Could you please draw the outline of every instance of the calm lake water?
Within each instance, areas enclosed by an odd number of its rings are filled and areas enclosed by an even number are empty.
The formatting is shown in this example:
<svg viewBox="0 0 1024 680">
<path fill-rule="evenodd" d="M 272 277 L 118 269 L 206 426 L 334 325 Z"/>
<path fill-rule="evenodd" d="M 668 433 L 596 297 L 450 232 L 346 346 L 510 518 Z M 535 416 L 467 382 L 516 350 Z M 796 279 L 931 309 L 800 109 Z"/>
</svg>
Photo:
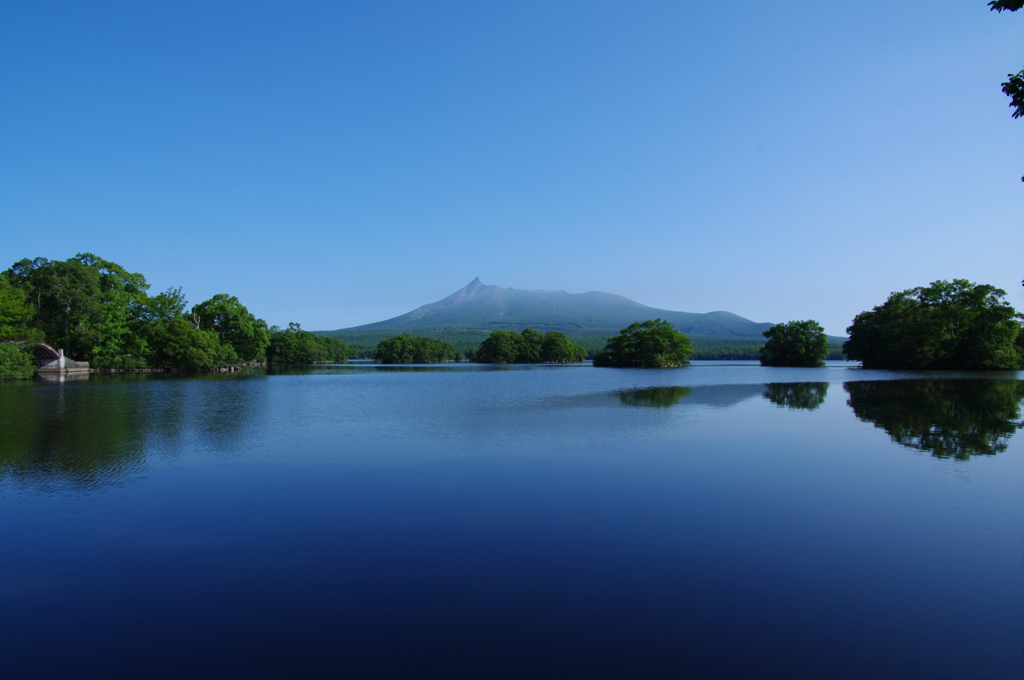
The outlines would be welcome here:
<svg viewBox="0 0 1024 680">
<path fill-rule="evenodd" d="M 93 376 L 79 382 L 0 384 L 0 673 L 5 678 L 443 677 L 902 678 L 1022 678 L 1024 667 L 1024 443 L 1020 436 L 1024 373 L 900 373 L 862 370 L 838 361 L 823 369 L 772 369 L 753 364 L 700 362 L 677 370 L 596 369 L 592 367 L 346 366 L 208 376 Z"/>
</svg>

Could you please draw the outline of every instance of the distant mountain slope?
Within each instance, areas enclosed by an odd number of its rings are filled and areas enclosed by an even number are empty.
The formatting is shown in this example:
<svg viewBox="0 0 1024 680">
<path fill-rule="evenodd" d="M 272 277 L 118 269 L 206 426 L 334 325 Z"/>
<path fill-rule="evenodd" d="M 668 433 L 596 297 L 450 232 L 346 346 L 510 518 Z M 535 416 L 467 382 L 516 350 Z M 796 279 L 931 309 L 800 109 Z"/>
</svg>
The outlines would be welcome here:
<svg viewBox="0 0 1024 680">
<path fill-rule="evenodd" d="M 581 340 L 585 346 L 593 346 L 632 323 L 657 318 L 665 319 L 692 337 L 763 343 L 762 332 L 773 324 L 754 322 L 729 312 L 691 313 L 652 308 L 619 295 L 597 292 L 574 294 L 559 290 L 521 290 L 483 284 L 477 277 L 468 285 L 442 300 L 422 306 L 406 314 L 386 320 L 351 328 L 317 333 L 338 338 L 357 346 L 363 346 L 402 332 L 478 342 L 496 329 L 519 331 L 529 327 L 542 332 L 555 330 Z"/>
</svg>

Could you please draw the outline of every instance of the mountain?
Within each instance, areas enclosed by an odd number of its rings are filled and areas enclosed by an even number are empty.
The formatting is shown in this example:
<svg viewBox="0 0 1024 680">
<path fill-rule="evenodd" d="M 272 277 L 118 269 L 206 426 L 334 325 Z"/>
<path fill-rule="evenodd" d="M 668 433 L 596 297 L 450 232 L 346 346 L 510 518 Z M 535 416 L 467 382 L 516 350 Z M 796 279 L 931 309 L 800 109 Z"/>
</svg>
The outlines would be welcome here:
<svg viewBox="0 0 1024 680">
<path fill-rule="evenodd" d="M 529 327 L 541 332 L 561 331 L 589 349 L 603 347 L 605 340 L 632 323 L 658 318 L 667 320 L 692 338 L 697 349 L 710 343 L 750 346 L 764 344 L 762 333 L 774 324 L 754 322 L 729 312 L 690 313 L 653 308 L 615 294 L 596 292 L 574 294 L 559 290 L 523 290 L 483 284 L 478 277 L 468 285 L 443 299 L 420 307 L 406 314 L 382 321 L 351 328 L 316 333 L 338 338 L 356 347 L 371 347 L 381 340 L 404 332 L 450 340 L 460 347 L 476 346 L 494 330 L 500 329 L 516 331 Z"/>
</svg>

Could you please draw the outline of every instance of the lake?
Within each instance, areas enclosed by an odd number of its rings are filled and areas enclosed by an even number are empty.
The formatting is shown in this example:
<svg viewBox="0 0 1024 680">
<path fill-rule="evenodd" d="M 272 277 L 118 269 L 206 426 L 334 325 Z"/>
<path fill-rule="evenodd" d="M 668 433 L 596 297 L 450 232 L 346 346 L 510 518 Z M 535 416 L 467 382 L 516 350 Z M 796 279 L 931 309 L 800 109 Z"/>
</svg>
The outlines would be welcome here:
<svg viewBox="0 0 1024 680">
<path fill-rule="evenodd" d="M 0 384 L 0 626 L 3 678 L 445 677 L 450 678 L 584 677 L 589 678 L 1020 678 L 1024 670 L 1024 450 L 1020 436 L 1024 373 L 885 372 L 836 361 L 821 369 L 764 368 L 748 362 L 698 362 L 675 370 L 600 369 L 587 366 L 333 366 L 209 375 L 92 375 L 83 380 Z"/>
</svg>

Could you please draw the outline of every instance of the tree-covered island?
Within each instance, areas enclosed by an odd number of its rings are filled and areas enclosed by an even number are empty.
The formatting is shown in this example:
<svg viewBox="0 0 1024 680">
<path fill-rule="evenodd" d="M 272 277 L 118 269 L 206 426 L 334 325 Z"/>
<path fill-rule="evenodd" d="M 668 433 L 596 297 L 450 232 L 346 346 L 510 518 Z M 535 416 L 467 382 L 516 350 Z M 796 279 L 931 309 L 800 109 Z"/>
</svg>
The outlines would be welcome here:
<svg viewBox="0 0 1024 680">
<path fill-rule="evenodd" d="M 830 349 L 829 342 L 823 328 L 814 320 L 794 321 L 778 324 L 762 333 L 768 340 L 758 353 L 762 365 L 784 367 L 819 367 L 824 365 L 824 360 L 829 357 Z"/>
<path fill-rule="evenodd" d="M 565 334 L 554 331 L 543 334 L 527 327 L 520 333 L 502 330 L 495 330 L 470 357 L 471 361 L 478 363 L 508 364 L 513 363 L 579 363 L 585 361 L 587 353 L 583 347 L 569 339 Z"/>
<path fill-rule="evenodd" d="M 898 369 L 946 369 L 969 370 L 1020 369 L 1024 364 L 1024 337 L 1019 314 L 1005 300 L 1006 292 L 990 285 L 977 285 L 964 279 L 937 281 L 926 287 L 919 287 L 891 294 L 885 303 L 857 315 L 848 330 L 849 338 L 842 349 L 849 359 L 860 361 L 865 368 Z"/>
<path fill-rule="evenodd" d="M 374 352 L 374 359 L 377 363 L 386 364 L 424 364 L 457 361 L 462 357 L 452 343 L 422 336 L 414 337 L 408 333 L 403 333 L 395 337 L 381 341 Z"/>
<path fill-rule="evenodd" d="M 660 319 L 655 319 L 633 324 L 621 330 L 619 334 L 610 338 L 604 350 L 595 356 L 593 365 L 604 367 L 627 367 L 641 368 L 664 367 L 679 367 L 688 363 L 693 353 L 691 342 L 687 335 L 677 330 L 670 322 Z"/>
</svg>

